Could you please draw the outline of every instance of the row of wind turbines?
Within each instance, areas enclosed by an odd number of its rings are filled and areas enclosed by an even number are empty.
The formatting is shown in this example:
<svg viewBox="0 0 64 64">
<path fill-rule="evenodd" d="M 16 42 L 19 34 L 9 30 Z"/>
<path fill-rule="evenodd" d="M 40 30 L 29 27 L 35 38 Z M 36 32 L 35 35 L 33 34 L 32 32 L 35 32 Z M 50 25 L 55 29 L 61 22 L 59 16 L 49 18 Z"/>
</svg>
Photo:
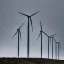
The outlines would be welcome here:
<svg viewBox="0 0 64 64">
<path fill-rule="evenodd" d="M 32 32 L 33 30 L 32 19 L 30 18 L 38 13 L 40 12 L 38 10 L 37 12 L 31 15 L 29 15 L 19 12 L 18 13 L 23 15 L 27 17 L 28 19 L 27 32 L 27 58 L 29 58 L 29 49 L 30 47 L 29 48 L 30 42 L 30 29 L 29 25 L 31 22 Z M 53 58 L 53 39 L 57 45 L 58 43 L 58 60 L 59 58 L 59 46 L 60 42 L 56 42 L 56 41 L 54 37 L 56 34 L 50 36 L 42 30 L 41 20 L 40 22 L 40 26 L 41 28 L 40 33 L 37 39 L 41 36 L 41 59 L 42 57 L 42 33 L 46 35 L 45 36 L 49 37 L 48 38 L 48 60 L 49 58 L 49 38 L 51 40 L 52 38 L 52 60 Z M 19 38 L 21 38 L 21 32 L 20 31 L 21 27 L 25 24 L 23 23 L 17 30 L 13 36 L 12 39 L 17 33 L 18 35 L 18 59 L 19 57 Z M 57 51 L 56 50 L 56 52 L 57 52 Z M 57 56 L 57 55 L 56 54 L 56 56 Z M 57 60 L 57 57 L 56 58 Z"/>
<path fill-rule="evenodd" d="M 40 20 L 40 25 L 41 29 L 39 35 L 37 39 L 41 36 L 41 59 L 42 57 L 42 33 L 46 35 L 45 36 L 49 37 L 48 38 L 48 59 L 49 57 L 49 44 L 52 39 L 52 60 L 53 58 L 53 41 L 55 41 L 55 44 L 56 48 L 58 43 L 58 60 L 59 58 L 59 46 L 60 42 L 56 42 L 55 38 L 53 37 L 57 34 L 54 34 L 50 36 L 42 30 L 42 27 L 41 22 Z M 57 58 L 57 49 L 55 49 L 56 51 L 56 60 Z M 49 42 L 49 40 L 50 40 L 50 41 Z"/>
</svg>

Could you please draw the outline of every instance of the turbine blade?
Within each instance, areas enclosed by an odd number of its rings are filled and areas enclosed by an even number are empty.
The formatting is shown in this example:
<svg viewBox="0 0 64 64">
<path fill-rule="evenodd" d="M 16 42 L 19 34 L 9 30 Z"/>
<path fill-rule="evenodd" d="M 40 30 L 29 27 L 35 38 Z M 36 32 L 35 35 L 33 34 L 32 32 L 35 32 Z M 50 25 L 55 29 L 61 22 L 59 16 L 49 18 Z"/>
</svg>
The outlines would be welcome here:
<svg viewBox="0 0 64 64">
<path fill-rule="evenodd" d="M 20 36 L 20 40 L 21 38 L 21 32 L 19 32 Z"/>
<path fill-rule="evenodd" d="M 40 24 L 41 30 L 42 32 L 42 25 L 40 20 Z"/>
<path fill-rule="evenodd" d="M 37 12 L 31 15 L 32 16 L 33 16 L 39 12 L 38 10 Z"/>
<path fill-rule="evenodd" d="M 30 18 L 32 30 L 33 33 L 33 30 L 32 19 Z"/>
<path fill-rule="evenodd" d="M 41 20 L 40 23 L 40 28 L 42 25 L 41 24 Z"/>
<path fill-rule="evenodd" d="M 48 37 L 48 36 L 43 30 L 42 32 Z"/>
<path fill-rule="evenodd" d="M 37 41 L 40 36 L 42 34 L 40 33 L 37 39 Z"/>
<path fill-rule="evenodd" d="M 17 30 L 16 32 L 13 36 L 12 38 L 17 34 Z"/>
<path fill-rule="evenodd" d="M 24 23 L 18 28 L 20 29 L 24 24 Z"/>
<path fill-rule="evenodd" d="M 55 42 L 56 44 L 56 40 L 53 38 Z"/>
<path fill-rule="evenodd" d="M 25 16 L 29 16 L 23 13 L 19 12 L 17 13 L 21 14 Z"/>
</svg>

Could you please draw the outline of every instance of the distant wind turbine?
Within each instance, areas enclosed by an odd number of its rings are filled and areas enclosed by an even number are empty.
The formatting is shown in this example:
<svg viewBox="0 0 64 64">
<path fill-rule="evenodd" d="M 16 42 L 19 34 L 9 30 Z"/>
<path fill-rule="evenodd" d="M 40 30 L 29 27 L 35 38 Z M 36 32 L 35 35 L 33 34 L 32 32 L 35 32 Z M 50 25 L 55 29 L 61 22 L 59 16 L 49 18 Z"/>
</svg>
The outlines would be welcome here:
<svg viewBox="0 0 64 64">
<path fill-rule="evenodd" d="M 55 57 L 57 60 L 57 43 L 55 43 Z"/>
<path fill-rule="evenodd" d="M 37 39 L 41 36 L 41 59 L 42 57 L 42 29 L 41 20 L 40 22 L 40 26 L 41 28 L 40 33 Z"/>
<path fill-rule="evenodd" d="M 54 39 L 55 43 L 55 48 L 56 60 L 57 58 L 57 46 L 58 42 L 57 44 L 55 37 Z"/>
<path fill-rule="evenodd" d="M 59 59 L 59 50 L 60 42 L 57 42 L 58 46 L 58 61 Z"/>
<path fill-rule="evenodd" d="M 51 37 L 47 35 L 49 34 L 46 34 L 42 29 L 42 31 L 48 38 L 48 60 L 49 58 L 49 40 Z"/>
<path fill-rule="evenodd" d="M 52 39 L 52 60 L 53 58 L 53 40 L 56 34 L 54 34 L 50 36 Z"/>
<path fill-rule="evenodd" d="M 18 33 L 18 59 L 19 57 L 19 36 L 21 39 L 21 32 L 20 31 L 21 27 L 25 24 L 23 23 L 17 30 L 15 34 L 14 34 L 12 38 Z"/>
<path fill-rule="evenodd" d="M 29 24 L 29 20 L 30 20 L 32 28 L 32 32 L 33 30 L 32 21 L 31 17 L 38 13 L 40 11 L 37 11 L 37 12 L 31 15 L 30 16 L 23 13 L 19 12 L 18 13 L 23 15 L 27 17 L 28 19 L 28 25 L 27 30 L 28 28 L 27 33 L 27 58 L 29 58 L 29 48 L 30 36 L 30 31 L 29 27 L 30 29 Z"/>
</svg>

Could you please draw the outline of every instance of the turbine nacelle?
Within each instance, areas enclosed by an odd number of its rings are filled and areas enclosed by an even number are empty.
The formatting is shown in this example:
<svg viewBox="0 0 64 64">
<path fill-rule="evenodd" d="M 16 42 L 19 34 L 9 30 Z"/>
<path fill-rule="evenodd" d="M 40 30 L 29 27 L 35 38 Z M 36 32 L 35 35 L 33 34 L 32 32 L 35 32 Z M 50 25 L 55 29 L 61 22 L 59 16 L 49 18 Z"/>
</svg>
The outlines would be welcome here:
<svg viewBox="0 0 64 64">
<path fill-rule="evenodd" d="M 18 32 L 20 32 L 20 29 L 17 29 Z"/>
<path fill-rule="evenodd" d="M 40 32 L 42 32 L 41 30 Z"/>
<path fill-rule="evenodd" d="M 19 31 L 19 29 L 16 30 Z"/>
<path fill-rule="evenodd" d="M 26 16 L 29 18 L 31 18 L 31 16 Z"/>
<path fill-rule="evenodd" d="M 60 42 L 55 42 L 58 44 L 60 44 Z"/>
<path fill-rule="evenodd" d="M 51 35 L 51 37 L 53 38 L 57 35 L 55 34 Z"/>
</svg>

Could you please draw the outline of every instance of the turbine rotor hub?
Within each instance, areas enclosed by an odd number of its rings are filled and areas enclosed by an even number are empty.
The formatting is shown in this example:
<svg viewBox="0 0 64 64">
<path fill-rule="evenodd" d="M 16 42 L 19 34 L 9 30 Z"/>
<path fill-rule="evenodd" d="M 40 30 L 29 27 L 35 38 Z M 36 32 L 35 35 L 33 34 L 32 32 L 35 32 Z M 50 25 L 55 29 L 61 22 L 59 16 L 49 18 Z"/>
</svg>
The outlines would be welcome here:
<svg viewBox="0 0 64 64">
<path fill-rule="evenodd" d="M 29 19 L 31 16 L 28 16 Z"/>
<path fill-rule="evenodd" d="M 40 32 L 42 32 L 41 30 Z"/>
</svg>

